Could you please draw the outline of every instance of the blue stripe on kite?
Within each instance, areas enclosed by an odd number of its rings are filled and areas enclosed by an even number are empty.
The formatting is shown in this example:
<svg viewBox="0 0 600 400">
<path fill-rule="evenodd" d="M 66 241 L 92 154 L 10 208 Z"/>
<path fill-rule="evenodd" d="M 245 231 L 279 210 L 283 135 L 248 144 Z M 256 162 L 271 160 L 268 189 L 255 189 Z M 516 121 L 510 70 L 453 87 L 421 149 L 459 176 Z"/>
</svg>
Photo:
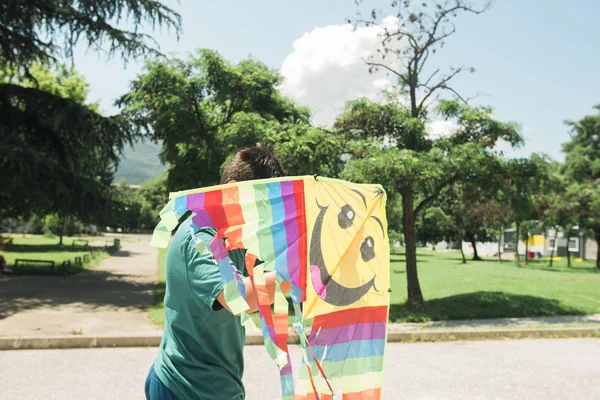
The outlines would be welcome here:
<svg viewBox="0 0 600 400">
<path fill-rule="evenodd" d="M 301 301 L 303 293 L 301 289 L 296 285 L 292 283 L 290 290 L 290 296 L 293 302 L 294 303 L 299 304 Z"/>
<path fill-rule="evenodd" d="M 289 281 L 290 279 L 287 260 L 287 250 L 288 246 L 285 225 L 284 226 L 285 214 L 285 209 L 282 194 L 281 183 L 269 183 L 268 185 L 269 199 L 271 204 L 272 216 L 272 220 L 271 231 L 273 238 L 274 251 L 276 256 L 275 265 L 275 269 L 284 280 Z"/>
<path fill-rule="evenodd" d="M 235 272 L 234 275 L 235 279 L 237 279 L 237 284 L 238 290 L 245 302 L 246 301 L 247 301 L 245 284 L 239 275 L 235 275 Z M 230 268 L 234 268 L 233 265 L 230 265 Z"/>
<path fill-rule="evenodd" d="M 374 339 L 372 340 L 360 340 L 344 343 L 335 344 L 327 346 L 327 352 L 325 360 L 333 362 L 356 358 L 362 358 L 376 356 L 383 356 L 385 345 L 385 339 Z M 326 346 L 314 346 L 313 348 L 316 356 L 320 361 Z M 309 363 L 315 362 L 311 353 L 312 352 L 308 352 L 308 359 Z"/>
<path fill-rule="evenodd" d="M 261 329 L 263 336 L 265 339 L 270 336 L 268 328 L 267 328 L 265 320 L 263 315 L 260 315 L 259 321 L 260 321 Z M 260 312 L 258 313 L 260 314 Z"/>
<path fill-rule="evenodd" d="M 281 375 L 282 395 L 283 397 L 292 396 L 295 394 L 294 387 L 294 379 L 293 374 L 283 374 L 285 375 Z"/>
<path fill-rule="evenodd" d="M 187 198 L 186 196 L 176 197 L 175 202 L 174 210 L 177 214 L 181 215 L 185 214 L 187 210 Z"/>
<path fill-rule="evenodd" d="M 230 257 L 225 257 L 218 262 L 218 267 L 220 271 L 223 281 L 224 284 L 228 283 L 233 280 L 235 279 L 235 277 L 232 270 L 231 269 L 231 262 L 229 258 Z M 238 286 L 239 288 L 239 283 Z"/>
</svg>

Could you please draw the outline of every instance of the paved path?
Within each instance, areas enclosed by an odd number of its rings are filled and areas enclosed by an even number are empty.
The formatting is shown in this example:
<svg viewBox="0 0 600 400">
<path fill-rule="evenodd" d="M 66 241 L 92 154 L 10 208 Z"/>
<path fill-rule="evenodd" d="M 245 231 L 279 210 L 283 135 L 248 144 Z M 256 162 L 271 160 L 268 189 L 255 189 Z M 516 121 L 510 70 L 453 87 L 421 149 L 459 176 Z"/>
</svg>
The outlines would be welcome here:
<svg viewBox="0 0 600 400">
<path fill-rule="evenodd" d="M 431 330 L 472 329 L 470 328 L 483 329 L 514 329 L 538 327 L 565 327 L 574 326 L 593 327 L 600 326 L 600 314 L 593 314 L 589 315 L 559 316 L 546 317 L 524 318 L 497 318 L 491 319 L 469 320 L 440 321 L 421 323 L 397 323 L 389 325 L 389 330 L 394 331 Z"/>
<path fill-rule="evenodd" d="M 403 344 L 388 344 L 385 374 L 384 399 L 437 400 L 481 399 L 490 400 L 536 400 L 540 399 L 583 400 L 600 399 L 600 339 L 546 339 L 539 340 Z M 143 385 L 148 369 L 156 354 L 156 349 L 129 348 L 125 349 L 49 350 L 24 350 L 0 352 L 0 365 L 5 367 L 0 374 L 0 399 L 116 399 L 143 400 Z M 247 369 L 244 379 L 249 400 L 275 400 L 279 398 L 278 372 L 262 346 L 248 346 L 245 351 Z M 292 347 L 292 354 L 296 361 L 299 356 L 298 348 Z"/>
<path fill-rule="evenodd" d="M 149 246 L 149 236 L 136 236 L 123 241 L 121 250 L 92 269 L 69 277 L 53 276 L 19 276 L 0 280 L 0 336 L 44 336 L 82 334 L 87 335 L 100 335 L 104 334 L 119 335 L 154 333 L 159 330 L 147 320 L 146 307 L 154 302 L 152 294 L 156 286 L 157 260 L 157 250 Z"/>
</svg>

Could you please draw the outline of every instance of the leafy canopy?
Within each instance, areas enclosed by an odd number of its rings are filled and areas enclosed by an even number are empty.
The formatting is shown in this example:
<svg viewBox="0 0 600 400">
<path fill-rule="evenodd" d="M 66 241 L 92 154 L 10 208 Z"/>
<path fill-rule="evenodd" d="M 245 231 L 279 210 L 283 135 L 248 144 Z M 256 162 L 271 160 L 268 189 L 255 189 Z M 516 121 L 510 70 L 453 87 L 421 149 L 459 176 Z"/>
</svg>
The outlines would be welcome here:
<svg viewBox="0 0 600 400">
<path fill-rule="evenodd" d="M 142 55 L 159 53 L 155 48 L 147 43 L 154 41 L 149 35 L 138 31 L 144 22 L 149 22 L 153 27 L 157 25 L 175 29 L 179 34 L 181 22 L 180 16 L 170 8 L 155 0 L 87 0 L 83 1 L 65 0 L 56 1 L 38 0 L 7 0 L 0 2 L 0 65 L 8 65 L 14 68 L 26 70 L 34 64 L 55 62 L 64 57 L 70 58 L 77 43 L 84 41 L 87 48 L 96 51 L 105 51 L 110 55 L 119 52 L 125 59 Z M 118 26 L 126 23 L 133 25 L 129 31 Z"/>
<path fill-rule="evenodd" d="M 290 100 L 283 96 L 277 88 L 281 81 L 281 76 L 258 61 L 247 59 L 234 66 L 212 50 L 198 50 L 185 59 L 172 58 L 166 61 L 148 61 L 142 74 L 132 83 L 130 92 L 121 97 L 116 103 L 124 108 L 124 113 L 132 123 L 143 128 L 152 139 L 161 141 L 163 148 L 161 155 L 163 161 L 169 165 L 168 182 L 169 190 L 211 185 L 219 182 L 221 168 L 237 149 L 265 142 L 274 145 L 279 142 L 278 132 L 288 124 L 308 125 L 309 113 L 307 109 L 297 106 Z M 306 133 L 315 134 L 319 133 L 303 127 Z"/>
</svg>

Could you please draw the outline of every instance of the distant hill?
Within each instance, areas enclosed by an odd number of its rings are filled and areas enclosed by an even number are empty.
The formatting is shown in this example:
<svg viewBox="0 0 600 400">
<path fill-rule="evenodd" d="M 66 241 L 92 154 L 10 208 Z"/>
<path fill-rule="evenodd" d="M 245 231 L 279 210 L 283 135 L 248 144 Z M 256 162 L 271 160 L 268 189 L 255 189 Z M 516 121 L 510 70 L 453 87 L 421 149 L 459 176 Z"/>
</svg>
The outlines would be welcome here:
<svg viewBox="0 0 600 400">
<path fill-rule="evenodd" d="M 127 183 L 137 185 L 141 184 L 147 180 L 161 175 L 167 168 L 160 162 L 159 157 L 160 147 L 156 144 L 148 142 L 136 143 L 133 148 L 129 147 L 124 150 L 124 154 L 121 160 L 117 171 L 115 175 L 115 182 L 119 182 L 125 179 Z"/>
</svg>

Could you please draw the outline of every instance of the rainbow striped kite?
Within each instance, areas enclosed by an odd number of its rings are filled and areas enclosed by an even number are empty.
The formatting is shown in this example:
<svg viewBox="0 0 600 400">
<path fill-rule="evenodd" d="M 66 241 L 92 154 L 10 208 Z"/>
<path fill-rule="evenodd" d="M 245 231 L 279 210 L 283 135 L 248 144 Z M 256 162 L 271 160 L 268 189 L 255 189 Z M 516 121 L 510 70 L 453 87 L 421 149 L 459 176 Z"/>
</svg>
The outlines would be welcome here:
<svg viewBox="0 0 600 400">
<path fill-rule="evenodd" d="M 208 243 L 196 238 L 196 248 L 201 252 L 211 252 L 218 264 L 224 285 L 224 295 L 229 308 L 236 314 L 241 313 L 241 323 L 249 330 L 258 329 L 244 311 L 248 309 L 242 278 L 231 264 L 227 252 L 234 249 L 246 248 L 246 268 L 257 293 L 260 319 L 266 349 L 281 371 L 282 399 L 310 400 L 325 400 L 341 393 L 344 400 L 375 400 L 381 397 L 389 302 L 389 241 L 387 235 L 386 194 L 380 185 L 361 185 L 322 177 L 302 176 L 250 181 L 174 193 L 160 214 L 161 220 L 154 231 L 152 246 L 167 248 L 171 234 L 185 214 L 192 212 L 191 230 L 196 234 L 201 227 L 217 228 L 217 235 Z M 288 300 L 280 288 L 285 281 L 290 284 L 290 297 L 294 310 L 294 327 L 299 337 L 302 356 L 300 372 L 294 380 L 288 346 Z M 274 313 L 271 309 L 265 283 L 264 271 L 277 271 Z"/>
</svg>

